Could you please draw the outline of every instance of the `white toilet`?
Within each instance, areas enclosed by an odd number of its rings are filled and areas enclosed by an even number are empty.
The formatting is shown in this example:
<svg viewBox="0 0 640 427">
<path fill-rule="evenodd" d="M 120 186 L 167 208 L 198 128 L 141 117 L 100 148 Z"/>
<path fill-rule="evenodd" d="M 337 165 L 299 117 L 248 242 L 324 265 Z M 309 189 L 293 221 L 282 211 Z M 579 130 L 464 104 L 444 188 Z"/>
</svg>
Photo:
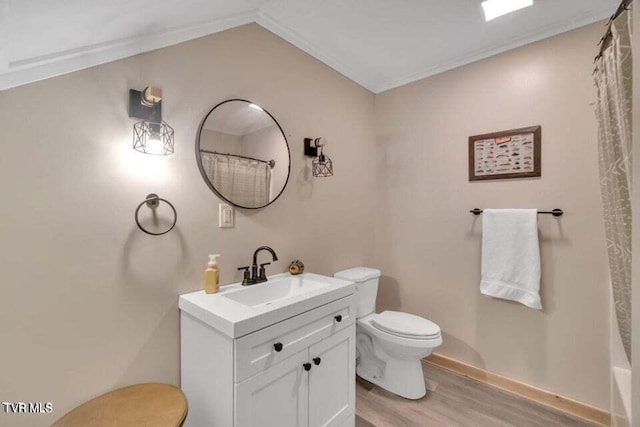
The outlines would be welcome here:
<svg viewBox="0 0 640 427">
<path fill-rule="evenodd" d="M 356 353 L 358 358 L 356 370 L 358 376 L 387 390 L 408 399 L 418 399 L 426 395 L 421 359 L 431 354 L 432 350 L 442 343 L 441 331 L 438 325 L 426 319 L 406 313 L 391 311 L 387 311 L 377 314 L 375 308 L 380 270 L 363 267 L 357 267 L 335 273 L 334 277 L 356 282 Z"/>
</svg>

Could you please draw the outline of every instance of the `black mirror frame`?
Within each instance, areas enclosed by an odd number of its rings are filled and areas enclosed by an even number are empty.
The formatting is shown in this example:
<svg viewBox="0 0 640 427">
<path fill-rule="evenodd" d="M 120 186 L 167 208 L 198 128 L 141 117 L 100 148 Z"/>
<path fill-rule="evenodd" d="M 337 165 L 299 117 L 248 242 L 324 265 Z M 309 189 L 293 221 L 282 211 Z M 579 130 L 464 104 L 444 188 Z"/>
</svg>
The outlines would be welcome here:
<svg viewBox="0 0 640 427">
<path fill-rule="evenodd" d="M 195 152 L 196 160 L 201 176 L 209 188 L 220 198 L 226 202 L 237 208 L 257 210 L 258 209 L 262 209 L 272 204 L 282 195 L 288 184 L 290 178 L 291 166 L 291 153 L 287 138 L 282 128 L 277 120 L 265 109 L 260 105 L 245 99 L 234 98 L 223 101 L 213 107 L 205 116 L 199 125 L 196 137 Z M 248 207 L 239 205 L 226 198 L 219 192 L 216 189 L 209 179 L 204 169 L 200 155 L 200 145 L 201 134 L 204 124 L 215 109 L 229 102 L 233 102 L 234 101 L 238 101 L 256 105 L 259 107 L 275 122 L 283 137 L 287 148 L 289 162 L 288 163 L 287 177 L 281 190 L 275 198 L 265 205 L 258 207 Z"/>
</svg>

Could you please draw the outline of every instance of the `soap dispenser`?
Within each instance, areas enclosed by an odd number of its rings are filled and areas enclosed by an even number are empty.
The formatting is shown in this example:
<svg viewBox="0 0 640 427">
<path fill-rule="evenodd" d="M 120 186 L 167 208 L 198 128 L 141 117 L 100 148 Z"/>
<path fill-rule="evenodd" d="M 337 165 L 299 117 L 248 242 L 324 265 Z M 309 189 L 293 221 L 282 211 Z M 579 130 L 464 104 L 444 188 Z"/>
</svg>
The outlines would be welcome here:
<svg viewBox="0 0 640 427">
<path fill-rule="evenodd" d="M 205 293 L 210 294 L 217 293 L 219 289 L 219 270 L 217 266 L 217 259 L 215 259 L 221 255 L 215 254 L 213 255 L 209 255 L 209 260 L 207 269 L 205 271 Z"/>
</svg>

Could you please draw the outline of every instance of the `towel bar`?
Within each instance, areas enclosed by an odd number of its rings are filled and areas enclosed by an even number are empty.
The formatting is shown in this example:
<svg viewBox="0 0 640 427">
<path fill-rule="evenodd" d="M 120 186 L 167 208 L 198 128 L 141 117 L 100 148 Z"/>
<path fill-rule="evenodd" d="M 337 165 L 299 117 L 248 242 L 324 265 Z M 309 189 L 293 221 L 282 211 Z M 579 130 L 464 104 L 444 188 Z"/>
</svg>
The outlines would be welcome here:
<svg viewBox="0 0 640 427">
<path fill-rule="evenodd" d="M 550 211 L 538 211 L 538 214 L 550 214 L 556 217 L 561 217 L 564 213 L 565 212 L 561 209 L 557 209 L 557 208 Z M 475 208 L 469 211 L 475 215 L 480 215 L 483 211 L 484 210 L 477 208 Z"/>
</svg>

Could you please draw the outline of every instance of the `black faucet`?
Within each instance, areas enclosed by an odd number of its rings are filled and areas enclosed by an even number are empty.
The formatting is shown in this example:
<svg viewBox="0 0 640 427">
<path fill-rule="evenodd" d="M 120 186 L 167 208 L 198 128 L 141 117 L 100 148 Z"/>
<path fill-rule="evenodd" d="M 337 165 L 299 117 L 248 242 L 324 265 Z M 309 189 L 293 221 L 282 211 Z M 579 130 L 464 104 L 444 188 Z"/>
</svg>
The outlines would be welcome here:
<svg viewBox="0 0 640 427">
<path fill-rule="evenodd" d="M 259 264 L 260 267 L 258 272 L 257 254 L 261 251 L 265 250 L 271 253 L 272 257 L 272 261 L 277 261 L 278 257 L 273 249 L 267 246 L 261 246 L 254 252 L 253 256 L 253 260 L 251 268 L 251 274 L 249 271 L 249 267 L 241 267 L 237 270 L 244 270 L 244 278 L 242 284 L 244 286 L 260 283 L 267 281 L 265 266 L 272 264 L 270 262 Z"/>
</svg>

